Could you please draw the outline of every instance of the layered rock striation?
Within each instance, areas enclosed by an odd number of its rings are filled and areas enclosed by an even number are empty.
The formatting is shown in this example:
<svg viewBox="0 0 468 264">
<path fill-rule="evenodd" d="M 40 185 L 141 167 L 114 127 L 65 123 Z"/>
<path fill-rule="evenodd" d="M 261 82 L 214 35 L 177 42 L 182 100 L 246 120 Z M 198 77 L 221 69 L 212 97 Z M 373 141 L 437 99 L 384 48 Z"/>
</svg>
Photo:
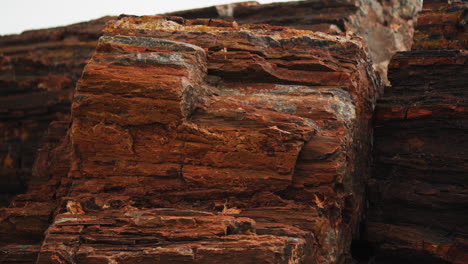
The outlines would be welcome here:
<svg viewBox="0 0 468 264">
<path fill-rule="evenodd" d="M 4 36 L 0 38 L 0 202 L 0 206 L 7 206 L 12 198 L 17 194 L 25 191 L 31 177 L 33 164 L 37 156 L 37 151 L 45 142 L 45 137 L 50 122 L 69 119 L 71 102 L 76 82 L 81 75 L 82 70 L 94 51 L 100 32 L 109 18 L 104 18 L 98 20 L 52 29 L 29 31 L 19 35 Z"/>
<path fill-rule="evenodd" d="M 28 264 L 36 261 L 45 232 L 49 226 L 54 215 L 61 204 L 61 197 L 65 196 L 68 191 L 69 186 L 67 176 L 70 166 L 70 158 L 71 150 L 68 141 L 67 132 L 70 124 L 69 121 L 55 121 L 50 124 L 44 144 L 38 152 L 37 158 L 34 167 L 34 176 L 30 179 L 28 193 L 17 195 L 8 207 L 0 209 L 0 259 L 2 263 L 21 263 Z"/>
<path fill-rule="evenodd" d="M 205 19 L 185 20 L 175 17 L 123 17 L 107 27 L 77 86 L 73 104 L 72 119 L 69 132 L 37 162 L 38 170 L 50 172 L 38 177 L 44 182 L 35 189 L 55 186 L 54 194 L 45 212 L 52 221 L 39 248 L 36 243 L 41 237 L 22 242 L 38 252 L 37 263 L 155 263 L 251 263 L 343 263 L 350 260 L 349 249 L 352 235 L 357 233 L 370 152 L 370 119 L 379 84 L 365 51 L 357 39 L 270 26 L 238 25 L 232 22 Z M 15 219 L 35 203 L 20 204 L 19 200 L 39 196 L 39 192 L 20 196 L 4 215 L 2 224 L 15 224 Z M 25 255 L 9 239 L 2 239 L 7 258 L 11 262 Z M 32 234 L 29 230 L 13 227 L 20 232 Z M 47 159 L 58 154 L 61 159 Z"/>
<path fill-rule="evenodd" d="M 386 88 L 385 94 L 377 103 L 375 123 L 374 177 L 369 186 L 369 194 L 370 206 L 368 228 L 368 236 L 380 250 L 377 257 L 381 263 L 467 263 L 468 249 L 467 210 L 468 196 L 466 192 L 468 168 L 466 146 L 468 95 L 466 89 L 468 73 L 466 43 L 466 5 L 460 2 L 434 1 L 425 1 L 415 35 L 414 50 L 399 53 L 393 58 L 389 68 L 389 75 L 392 86 Z"/>
<path fill-rule="evenodd" d="M 17 194 L 25 192 L 32 175 L 33 163 L 38 154 L 36 150 L 42 146 L 49 122 L 69 119 L 72 94 L 77 80 L 81 75 L 84 66 L 94 51 L 98 38 L 102 35 L 101 31 L 107 22 L 116 17 L 104 17 L 92 21 L 51 29 L 28 31 L 18 35 L 4 36 L 0 37 L 0 110 L 1 114 L 0 118 L 0 181 L 3 185 L 0 189 L 0 204 L 5 207 Z M 345 34 L 355 33 L 361 37 L 368 46 L 374 67 L 382 78 L 386 79 L 386 66 L 392 54 L 397 51 L 410 49 L 414 18 L 420 7 L 419 0 L 405 1 L 385 1 L 381 2 L 360 0 L 346 1 L 313 1 L 295 2 L 261 5 L 254 1 L 224 5 L 195 10 L 177 12 L 177 15 L 187 18 L 221 18 L 229 20 L 236 20 L 240 24 L 267 24 L 338 34 Z"/>
<path fill-rule="evenodd" d="M 351 263 L 350 246 L 358 260 L 369 258 L 375 246 L 377 263 L 467 263 L 466 169 L 466 4 L 461 1 L 430 0 L 425 2 L 415 31 L 413 50 L 396 54 L 389 65 L 390 85 L 379 100 L 374 117 L 375 137 L 371 123 L 375 101 L 382 88 L 380 80 L 386 78 L 386 65 L 395 51 L 407 50 L 411 45 L 413 19 L 419 7 L 420 1 L 306 1 L 260 5 L 254 1 L 173 13 L 179 16 L 121 16 L 101 30 L 112 17 L 65 27 L 0 38 L 0 129 L 1 203 L 9 207 L 0 208 L 0 263 Z M 373 178 L 369 180 L 373 139 Z M 359 225 L 363 217 L 367 225 Z"/>
<path fill-rule="evenodd" d="M 265 24 L 290 27 L 298 29 L 326 32 L 332 34 L 348 34 L 353 33 L 361 37 L 369 49 L 369 53 L 373 62 L 373 66 L 383 80 L 387 81 L 387 66 L 392 56 L 398 51 L 405 51 L 411 48 L 414 26 L 417 13 L 421 10 L 422 0 L 401 1 L 393 0 L 380 1 L 364 0 L 308 0 L 267 4 L 261 5 L 254 1 L 244 2 L 176 12 L 169 14 L 191 19 L 198 18 L 217 18 L 233 20 L 240 24 Z"/>
</svg>

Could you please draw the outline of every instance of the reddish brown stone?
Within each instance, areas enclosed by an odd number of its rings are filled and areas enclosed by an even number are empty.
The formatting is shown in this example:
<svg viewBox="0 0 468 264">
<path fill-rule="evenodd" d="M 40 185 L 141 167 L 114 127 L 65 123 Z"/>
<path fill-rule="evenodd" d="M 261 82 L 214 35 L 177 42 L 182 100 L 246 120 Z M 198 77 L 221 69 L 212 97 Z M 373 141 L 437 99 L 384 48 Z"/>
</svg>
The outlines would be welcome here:
<svg viewBox="0 0 468 264">
<path fill-rule="evenodd" d="M 37 263 L 113 263 L 155 262 L 166 263 L 243 263 L 253 261 L 260 263 L 340 263 L 350 258 L 348 251 L 352 233 L 356 232 L 367 165 L 357 163 L 368 159 L 370 114 L 377 89 L 369 63 L 359 41 L 348 38 L 267 26 L 239 26 L 216 22 L 219 27 L 209 26 L 210 20 L 188 21 L 182 25 L 176 18 L 146 17 L 126 17 L 109 25 L 78 85 L 73 104 L 73 122 L 70 129 L 71 161 L 68 177 L 62 177 L 62 186 L 55 198 L 58 209 L 41 248 Z M 66 150 L 70 146 L 65 139 L 58 149 Z M 58 169 L 56 162 L 50 169 Z"/>
<path fill-rule="evenodd" d="M 25 191 L 32 174 L 31 169 L 39 147 L 43 144 L 42 138 L 46 133 L 48 124 L 54 120 L 65 120 L 69 114 L 72 92 L 86 62 L 91 56 L 105 23 L 114 17 L 105 17 L 100 19 L 59 28 L 29 31 L 16 35 L 0 37 L 0 132 L 0 169 L 0 204 L 6 206 L 14 196 Z M 353 32 L 362 37 L 370 48 L 370 54 L 374 62 L 374 68 L 378 70 L 385 80 L 387 62 L 395 51 L 408 49 L 411 43 L 413 19 L 419 7 L 418 1 L 369 1 L 365 0 L 339 1 L 314 1 L 297 2 L 262 5 L 252 1 L 218 6 L 196 10 L 177 12 L 182 16 L 188 18 L 198 18 L 189 23 L 205 23 L 200 18 L 212 18 L 235 19 L 239 24 L 252 23 L 261 23 L 327 32 Z M 229 26 L 238 23 L 230 21 L 211 20 L 209 26 Z M 283 71 L 277 71 L 276 74 L 285 75 Z M 293 67 L 302 68 L 301 63 Z"/>
<path fill-rule="evenodd" d="M 34 161 L 38 154 L 37 150 L 44 144 L 49 122 L 69 119 L 71 102 L 76 82 L 81 76 L 82 70 L 94 51 L 100 32 L 110 17 L 107 17 L 89 22 L 51 29 L 28 31 L 21 34 L 0 37 L 0 187 L 0 206 L 7 206 L 12 198 L 19 193 L 24 193 L 31 178 Z"/>
<path fill-rule="evenodd" d="M 417 0 L 404 1 L 390 0 L 383 1 L 363 0 L 324 0 L 320 1 L 310 0 L 308 1 L 294 1 L 261 5 L 250 2 L 230 4 L 210 7 L 199 9 L 174 12 L 169 14 L 191 19 L 198 18 L 219 18 L 233 20 L 240 24 L 266 24 L 280 26 L 286 26 L 298 29 L 324 32 L 334 34 L 346 34 L 353 33 L 361 37 L 369 49 L 370 56 L 373 61 L 373 65 L 383 80 L 387 80 L 387 66 L 393 54 L 399 51 L 409 50 L 412 44 L 413 28 L 416 16 L 421 7 L 421 1 Z"/>
<path fill-rule="evenodd" d="M 466 190 L 468 172 L 466 146 L 468 97 L 466 86 L 468 80 L 467 53 L 464 49 L 463 29 L 457 28 L 463 12 L 463 5 L 455 1 L 451 3 L 444 1 L 425 1 L 424 6 L 415 37 L 415 50 L 398 53 L 390 63 L 389 76 L 392 86 L 386 88 L 385 94 L 378 102 L 375 115 L 376 119 L 374 153 L 374 177 L 369 184 L 370 209 L 368 219 L 368 237 L 378 248 L 377 259 L 382 263 L 467 263 L 468 239 L 466 205 L 468 201 Z"/>
<path fill-rule="evenodd" d="M 56 216 L 54 224 L 48 229 L 48 235 L 42 246 L 39 258 L 39 263 L 48 263 L 52 260 L 63 261 L 78 261 L 88 263 L 147 263 L 219 263 L 242 263 L 246 260 L 261 263 L 293 263 L 302 257 L 305 239 L 263 235 L 254 235 L 255 229 L 254 222 L 249 219 L 217 215 L 205 212 L 160 209 L 144 210 L 132 208 L 116 211 L 107 211 L 104 217 L 101 212 L 97 215 L 80 215 L 64 214 Z"/>
<path fill-rule="evenodd" d="M 215 7 L 216 13 L 206 17 L 234 18 L 239 22 L 198 18 L 212 9 L 197 10 L 193 21 L 177 17 L 124 17 L 109 25 L 79 83 L 74 98 L 72 125 L 68 121 L 52 123 L 45 145 L 38 154 L 28 193 L 16 197 L 11 206 L 0 211 L 0 259 L 5 263 L 49 263 L 248 263 L 346 263 L 351 261 L 349 250 L 352 237 L 357 237 L 370 161 L 372 131 L 370 121 L 379 84 L 371 68 L 382 70 L 393 52 L 409 48 L 412 31 L 412 19 L 418 7 L 412 0 L 402 4 L 398 1 L 305 1 L 285 4 L 259 5 L 252 2 Z M 0 127 L 9 135 L 0 150 L 0 160 L 7 173 L 0 179 L 15 179 L 5 190 L 24 190 L 40 137 L 51 120 L 66 120 L 73 86 L 108 17 L 91 23 L 3 38 L 0 81 L 7 84 L 5 115 Z M 429 225 L 430 229 L 408 228 L 404 214 L 394 213 L 391 217 L 404 219 L 392 222 L 378 221 L 372 209 L 369 231 L 386 252 L 421 252 L 459 263 L 464 259 L 466 239 L 458 229 L 455 235 L 441 235 L 439 221 L 463 225 L 454 215 L 412 221 Z M 428 117 L 463 116 L 464 103 L 453 103 L 459 92 L 435 93 L 413 105 L 419 91 L 417 87 L 414 94 L 394 102 L 383 98 L 378 120 L 419 119 Z M 408 196 L 414 203 L 458 206 L 455 200 L 465 201 L 464 194 L 450 182 L 448 196 L 441 195 L 440 187 L 413 181 L 399 185 L 374 179 L 371 183 L 371 204 L 393 205 L 393 200 Z M 464 52 L 402 55 L 392 63 L 395 93 L 413 87 L 411 75 L 428 65 L 442 65 L 423 73 L 429 76 L 457 71 L 466 65 Z M 371 63 L 360 40 L 347 36 L 334 36 L 284 28 L 280 25 L 304 29 L 357 32 L 370 47 Z M 404 151 L 423 150 L 432 136 L 406 140 Z M 32 123 L 26 129 L 18 130 L 14 118 Z M 422 81 L 432 83 L 437 91 L 442 83 L 431 77 Z M 28 153 L 9 149 L 30 143 Z M 460 79 L 443 81 L 451 85 L 463 85 L 464 79 Z M 418 196 L 437 195 L 441 197 L 422 202 Z M 397 146 L 385 145 L 383 151 L 399 151 Z M 30 98 L 35 102 L 29 109 L 22 102 Z M 401 207 L 395 206 L 383 213 L 384 217 Z M 14 79 L 16 72 L 26 72 L 25 77 Z M 30 163 L 17 166 L 24 155 Z M 415 215 L 432 216 L 417 208 Z M 241 25 L 246 23 L 269 23 L 273 25 Z M 51 70 L 47 67 L 58 61 L 60 66 Z M 390 186 L 388 192 L 381 191 L 382 184 Z M 17 173 L 18 168 L 25 168 L 24 176 Z M 423 235 L 428 244 L 419 244 Z M 462 161 L 454 158 L 455 168 Z M 387 143 L 377 143 L 378 149 Z"/>
<path fill-rule="evenodd" d="M 425 0 L 423 9 L 418 17 L 418 21 L 415 30 L 413 50 L 419 50 L 442 49 L 462 49 L 466 50 L 468 47 L 468 34 L 466 30 L 468 19 L 467 14 L 468 6 L 466 1 L 427 0 Z"/>
<path fill-rule="evenodd" d="M 28 193 L 16 196 L 8 208 L 0 208 L 0 256 L 3 263 L 34 263 L 39 252 L 40 245 L 44 237 L 44 232 L 48 227 L 56 209 L 60 203 L 61 199 L 68 190 L 67 181 L 67 174 L 69 170 L 70 159 L 70 150 L 68 140 L 66 133 L 69 126 L 69 122 L 65 121 L 59 122 L 52 122 L 47 133 L 47 141 L 40 150 L 34 166 L 34 174 L 29 184 L 29 189 Z"/>
</svg>

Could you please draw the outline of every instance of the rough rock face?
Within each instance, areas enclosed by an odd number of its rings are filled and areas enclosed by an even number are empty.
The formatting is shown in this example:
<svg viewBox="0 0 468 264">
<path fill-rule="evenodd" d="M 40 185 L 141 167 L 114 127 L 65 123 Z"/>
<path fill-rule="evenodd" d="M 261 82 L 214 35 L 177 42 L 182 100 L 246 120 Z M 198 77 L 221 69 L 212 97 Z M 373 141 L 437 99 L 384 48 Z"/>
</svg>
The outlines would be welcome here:
<svg viewBox="0 0 468 264">
<path fill-rule="evenodd" d="M 468 244 L 467 213 L 468 195 L 466 191 L 468 180 L 467 154 L 466 150 L 468 125 L 467 121 L 468 94 L 466 88 L 468 80 L 466 41 L 466 27 L 463 21 L 467 8 L 461 3 L 440 1 L 425 1 L 415 36 L 415 50 L 398 53 L 393 59 L 389 68 L 389 76 L 393 87 L 387 87 L 384 96 L 378 102 L 376 110 L 375 143 L 375 166 L 374 177 L 369 186 L 370 211 L 367 231 L 369 239 L 379 247 L 378 254 L 379 263 L 468 263 Z"/>
<path fill-rule="evenodd" d="M 84 23 L 51 29 L 29 31 L 19 35 L 4 36 L 0 38 L 0 192 L 0 220 L 0 263 L 34 263 L 46 230 L 50 224 L 51 218 L 66 189 L 66 178 L 69 168 L 70 149 L 65 136 L 70 125 L 70 107 L 76 82 L 81 75 L 83 68 L 92 55 L 105 22 L 112 18 L 108 17 Z M 27 194 L 16 195 L 25 191 L 28 185 Z M 9 203 L 14 196 L 13 202 Z"/>
<path fill-rule="evenodd" d="M 14 196 L 25 191 L 32 174 L 31 169 L 39 147 L 43 144 L 42 139 L 46 133 L 48 124 L 56 120 L 66 120 L 69 116 L 72 92 L 86 62 L 91 56 L 104 24 L 115 17 L 106 17 L 92 21 L 51 29 L 29 31 L 19 35 L 4 36 L 0 37 L 0 185 L 0 206 L 7 206 Z M 412 35 L 413 21 L 416 13 L 420 8 L 420 0 L 403 1 L 333 0 L 315 0 L 296 2 L 261 5 L 253 1 L 178 12 L 179 16 L 187 18 L 221 18 L 231 20 L 235 19 L 241 24 L 251 24 L 260 23 L 333 33 L 353 32 L 361 36 L 369 47 L 371 57 L 374 61 L 374 68 L 380 72 L 384 80 L 386 75 L 386 66 L 391 55 L 397 51 L 409 49 Z"/>
<path fill-rule="evenodd" d="M 181 17 L 122 17 L 108 26 L 98 45 L 96 41 L 109 18 L 61 28 L 29 32 L 0 38 L 0 197 L 2 206 L 29 184 L 28 193 L 16 196 L 8 208 L 0 208 L 0 263 L 352 263 L 349 251 L 351 240 L 362 234 L 377 248 L 377 263 L 468 263 L 466 135 L 467 127 L 466 4 L 461 1 L 426 0 L 415 32 L 413 50 L 396 54 L 389 67 L 391 85 L 379 101 L 375 117 L 374 177 L 368 182 L 372 132 L 370 123 L 375 97 L 382 89 L 370 67 L 382 72 L 393 52 L 410 48 L 413 18 L 419 7 L 419 1 L 351 1 L 306 1 L 265 5 L 249 2 L 178 12 Z M 366 228 L 359 230 L 366 181 L 369 209 L 366 213 Z M 87 66 L 73 96 L 75 84 L 94 49 L 95 53 Z M 363 43 L 343 32 L 354 32 L 363 39 Z M 323 31 L 334 35 L 314 33 L 300 29 Z M 364 51 L 367 43 L 373 64 Z M 73 98 L 72 118 L 69 109 Z"/>
<path fill-rule="evenodd" d="M 405 51 L 411 48 L 415 18 L 422 5 L 422 0 L 410 0 L 406 1 L 392 0 L 377 1 L 373 0 L 309 0 L 307 1 L 299 1 L 261 5 L 253 1 L 216 6 L 199 9 L 175 12 L 170 14 L 187 18 L 219 18 L 233 20 L 241 24 L 265 24 L 291 27 L 301 29 L 331 33 L 354 33 L 363 38 L 369 49 L 374 66 L 383 80 L 387 80 L 387 66 L 392 56 L 398 51 Z"/>
<path fill-rule="evenodd" d="M 466 1 L 461 1 L 457 0 L 451 1 L 437 1 L 431 0 L 429 1 L 424 1 L 424 5 L 423 9 L 419 15 L 414 38 L 414 44 L 412 48 L 414 50 L 452 49 L 459 49 L 466 50 L 468 46 L 468 35 L 466 28 L 468 22 Z"/>
<path fill-rule="evenodd" d="M 43 213 L 53 219 L 41 246 L 37 246 L 41 233 L 14 227 L 17 215 L 29 220 L 26 214 L 33 203 L 19 203 L 43 192 L 19 196 L 12 207 L 3 212 L 2 225 L 10 225 L 23 234 L 39 234 L 37 238 L 22 242 L 39 252 L 38 263 L 252 263 L 344 263 L 350 260 L 348 251 L 353 233 L 357 234 L 370 151 L 370 120 L 378 86 L 367 56 L 358 40 L 278 27 L 244 25 L 218 20 L 184 20 L 180 18 L 144 17 L 125 17 L 108 26 L 78 84 L 74 98 L 71 127 L 67 136 L 39 157 L 36 169 L 49 173 L 38 175 L 44 186 L 56 186 Z M 27 257 L 12 239 L 1 239 L 7 262 Z"/>
<path fill-rule="evenodd" d="M 39 151 L 34 168 L 34 175 L 29 184 L 28 193 L 17 195 L 9 207 L 0 209 L 0 260 L 4 263 L 35 263 L 44 235 L 45 230 L 49 227 L 51 219 L 63 196 L 68 192 L 67 175 L 69 169 L 71 149 L 66 136 L 69 125 L 69 121 L 55 121 L 50 124 L 47 134 L 46 141 Z"/>
<path fill-rule="evenodd" d="M 31 31 L 18 35 L 0 37 L 0 203 L 1 207 L 7 205 L 13 195 L 24 192 L 32 174 L 31 170 L 38 150 L 42 145 L 42 139 L 46 132 L 50 122 L 56 120 L 65 120 L 69 118 L 72 95 L 76 82 L 80 76 L 83 68 L 94 51 L 100 32 L 109 18 L 104 18 L 99 20 L 53 29 Z"/>
</svg>

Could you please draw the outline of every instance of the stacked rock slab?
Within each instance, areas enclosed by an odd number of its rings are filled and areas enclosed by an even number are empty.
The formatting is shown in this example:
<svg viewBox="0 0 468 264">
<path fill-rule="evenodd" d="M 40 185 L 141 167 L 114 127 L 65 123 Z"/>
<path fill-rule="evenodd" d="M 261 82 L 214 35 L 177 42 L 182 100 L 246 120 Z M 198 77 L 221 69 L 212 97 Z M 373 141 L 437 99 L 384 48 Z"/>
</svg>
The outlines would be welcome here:
<svg viewBox="0 0 468 264">
<path fill-rule="evenodd" d="M 265 24 L 290 27 L 300 29 L 338 34 L 351 32 L 360 36 L 369 48 L 369 53 L 375 68 L 383 80 L 387 80 L 387 66 L 392 56 L 398 51 L 405 51 L 411 49 L 414 23 L 416 15 L 421 8 L 422 0 L 409 0 L 405 1 L 391 0 L 380 1 L 368 0 L 308 0 L 306 1 L 294 1 L 261 5 L 254 1 L 222 5 L 198 9 L 175 12 L 170 14 L 192 19 L 199 18 L 219 18 L 233 20 L 241 24 Z"/>
<path fill-rule="evenodd" d="M 1 113 L 0 128 L 0 186 L 1 204 L 6 206 L 13 196 L 24 191 L 26 184 L 30 186 L 27 194 L 15 197 L 9 208 L 2 208 L 0 214 L 0 258 L 3 262 L 30 263 L 35 259 L 45 230 L 53 217 L 56 208 L 66 204 L 70 178 L 66 177 L 68 171 L 70 154 L 69 138 L 65 136 L 68 126 L 70 101 L 76 81 L 81 75 L 82 69 L 94 49 L 104 24 L 111 18 L 107 17 L 93 21 L 59 28 L 33 31 L 13 36 L 1 36 L 0 41 L 0 84 L 2 88 L 0 102 Z M 354 153 L 364 153 L 368 146 L 369 133 L 364 122 L 358 122 L 355 128 L 347 128 L 355 141 L 343 147 L 342 141 L 336 139 L 342 136 L 333 119 L 348 119 L 347 115 L 329 114 L 331 108 L 342 107 L 347 99 L 340 90 L 327 92 L 307 91 L 307 99 L 310 104 L 325 105 L 321 111 L 316 108 L 312 118 L 321 128 L 316 136 L 309 141 L 316 141 L 319 150 L 313 149 L 311 144 L 305 144 L 299 156 L 295 170 L 294 184 L 281 192 L 282 197 L 303 201 L 313 201 L 321 206 L 326 206 L 323 200 L 326 195 L 330 206 L 335 202 L 329 197 L 334 197 L 347 205 L 343 215 L 352 227 L 358 217 L 363 179 L 367 177 L 366 171 L 368 159 L 363 155 L 354 156 Z M 270 23 L 274 25 L 285 25 L 298 28 L 330 32 L 355 31 L 369 43 L 371 56 L 377 62 L 373 53 L 387 49 L 375 49 L 372 43 L 381 38 L 364 30 L 378 28 L 392 39 L 389 51 L 406 49 L 411 33 L 412 19 L 418 7 L 417 2 L 408 1 L 401 5 L 398 1 L 375 2 L 337 1 L 332 2 L 316 1 L 305 1 L 300 3 L 290 3 L 264 6 L 251 2 L 215 7 L 217 16 L 231 19 L 235 17 L 241 23 Z M 282 204 L 274 196 L 262 194 L 255 196 L 255 203 L 265 202 Z M 246 91 L 244 96 L 262 97 L 258 92 Z M 285 86 L 295 97 L 300 87 L 292 88 Z M 250 214 L 261 215 L 266 211 L 252 209 Z M 210 75 L 209 86 L 215 86 L 217 80 Z M 269 106 L 275 109 L 284 107 L 279 102 Z M 216 202 L 218 210 L 224 208 L 224 202 Z M 47 132 L 47 127 L 51 120 L 65 120 L 52 123 Z M 328 210 L 332 216 L 341 210 Z M 276 21 L 266 21 L 266 17 L 274 17 Z M 346 191 L 344 187 L 353 188 L 354 192 Z M 310 170 L 314 170 L 314 177 L 309 176 Z M 362 121 L 368 118 L 362 113 Z M 31 169 L 37 157 L 35 168 Z M 186 109 L 180 112 L 191 113 Z M 261 12 L 265 18 L 258 17 Z M 282 68 L 286 63 L 279 63 Z M 357 167 L 353 167 L 353 159 Z M 230 88 L 224 89 L 230 93 Z M 296 65 L 296 69 L 303 67 Z"/>
<path fill-rule="evenodd" d="M 68 138 L 66 135 L 70 124 L 69 121 L 55 121 L 50 124 L 44 144 L 38 152 L 38 156 L 34 166 L 34 176 L 30 180 L 28 192 L 24 194 L 17 195 L 8 208 L 0 208 L 0 257 L 1 263 L 25 263 L 23 264 L 35 263 L 44 236 L 44 232 L 49 226 L 55 211 L 58 207 L 62 197 L 68 192 L 67 175 L 70 165 L 70 144 L 67 143 Z"/>
<path fill-rule="evenodd" d="M 350 261 L 348 249 L 359 218 L 370 145 L 369 122 L 378 87 L 368 58 L 358 40 L 278 27 L 244 25 L 218 20 L 188 20 L 172 17 L 125 17 L 109 25 L 77 86 L 72 111 L 72 124 L 67 137 L 51 153 L 69 153 L 70 167 L 67 177 L 61 177 L 55 197 L 57 207 L 39 250 L 38 263 L 345 263 Z M 66 161 L 58 160 L 48 165 L 50 172 Z"/>
<path fill-rule="evenodd" d="M 468 195 L 466 191 L 468 170 L 467 163 L 468 100 L 467 85 L 468 81 L 466 24 L 467 6 L 460 2 L 434 1 L 424 1 L 423 10 L 419 18 L 412 51 L 398 53 L 393 59 L 389 68 L 389 75 L 392 86 L 386 88 L 385 95 L 378 102 L 376 110 L 375 143 L 375 165 L 374 178 L 369 185 L 371 206 L 368 225 L 368 237 L 380 248 L 377 255 L 379 263 L 468 263 L 468 244 L 467 213 Z"/>
<path fill-rule="evenodd" d="M 48 124 L 52 121 L 69 119 L 72 92 L 86 62 L 91 56 L 105 23 L 114 17 L 104 17 L 96 20 L 58 28 L 28 31 L 19 35 L 0 36 L 0 116 L 0 206 L 7 206 L 14 196 L 25 191 L 32 174 L 31 169 L 39 147 L 43 144 L 41 140 L 46 133 Z M 369 47 L 370 55 L 374 62 L 374 68 L 378 70 L 384 80 L 386 75 L 386 65 L 394 52 L 409 49 L 412 37 L 414 16 L 420 8 L 420 0 L 403 1 L 333 0 L 315 0 L 261 5 L 253 1 L 216 6 L 202 9 L 178 12 L 179 16 L 187 18 L 220 18 L 234 20 L 241 24 L 267 24 L 333 33 L 353 32 L 360 36 Z"/>
<path fill-rule="evenodd" d="M 110 17 L 58 28 L 28 31 L 20 35 L 0 36 L 0 206 L 0 263 L 35 263 L 44 234 L 62 197 L 67 190 L 66 178 L 69 168 L 70 147 L 65 143 L 67 131 L 70 125 L 70 107 L 76 83 L 80 76 L 84 67 L 94 51 L 98 39 L 105 24 Z"/>
<path fill-rule="evenodd" d="M 41 147 L 50 122 L 69 119 L 72 94 L 84 66 L 94 51 L 100 32 L 110 17 L 84 23 L 52 29 L 31 31 L 18 35 L 0 37 L 0 206 L 7 206 L 14 195 L 24 192 L 32 174 L 32 169 L 34 161 L 37 156 L 37 149 Z"/>
</svg>

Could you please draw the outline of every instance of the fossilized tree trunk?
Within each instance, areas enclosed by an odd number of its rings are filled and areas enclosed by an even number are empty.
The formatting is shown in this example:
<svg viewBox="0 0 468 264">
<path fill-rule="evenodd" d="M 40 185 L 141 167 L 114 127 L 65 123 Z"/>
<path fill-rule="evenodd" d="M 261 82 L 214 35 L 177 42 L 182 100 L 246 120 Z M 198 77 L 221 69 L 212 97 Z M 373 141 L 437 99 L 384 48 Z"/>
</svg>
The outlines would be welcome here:
<svg viewBox="0 0 468 264">
<path fill-rule="evenodd" d="M 45 158 L 56 155 L 62 158 L 47 164 L 38 163 L 38 171 L 50 171 L 49 182 L 40 186 L 57 186 L 52 200 L 10 208 L 6 211 L 3 223 L 15 221 L 22 212 L 36 212 L 33 205 L 44 205 L 44 214 L 53 218 L 39 251 L 38 263 L 64 262 L 107 263 L 220 263 L 338 263 L 350 261 L 349 248 L 352 237 L 357 231 L 363 199 L 363 187 L 368 174 L 371 132 L 370 119 L 378 87 L 370 62 L 359 40 L 270 26 L 239 26 L 235 23 L 215 20 L 183 20 L 179 18 L 147 17 L 124 17 L 108 26 L 78 84 L 74 99 L 70 130 L 58 147 L 44 152 Z M 34 233 L 26 228 L 17 228 L 17 235 Z M 22 252 L 11 245 L 5 247 L 21 257 Z M 38 241 L 41 233 L 37 230 L 37 237 L 23 243 Z M 35 215 L 21 218 L 36 221 Z M 22 194 L 17 200 L 32 198 Z"/>
<path fill-rule="evenodd" d="M 379 246 L 378 263 L 468 263 L 467 231 L 467 209 L 468 197 L 466 191 L 467 181 L 467 112 L 468 100 L 467 87 L 468 75 L 467 60 L 466 5 L 460 2 L 434 1 L 425 1 L 423 11 L 418 19 L 413 50 L 399 53 L 393 58 L 389 68 L 389 77 L 393 87 L 387 87 L 384 95 L 379 101 L 376 111 L 375 142 L 375 164 L 374 177 L 369 186 L 371 209 L 369 213 L 368 232 L 369 239 Z"/>
</svg>

